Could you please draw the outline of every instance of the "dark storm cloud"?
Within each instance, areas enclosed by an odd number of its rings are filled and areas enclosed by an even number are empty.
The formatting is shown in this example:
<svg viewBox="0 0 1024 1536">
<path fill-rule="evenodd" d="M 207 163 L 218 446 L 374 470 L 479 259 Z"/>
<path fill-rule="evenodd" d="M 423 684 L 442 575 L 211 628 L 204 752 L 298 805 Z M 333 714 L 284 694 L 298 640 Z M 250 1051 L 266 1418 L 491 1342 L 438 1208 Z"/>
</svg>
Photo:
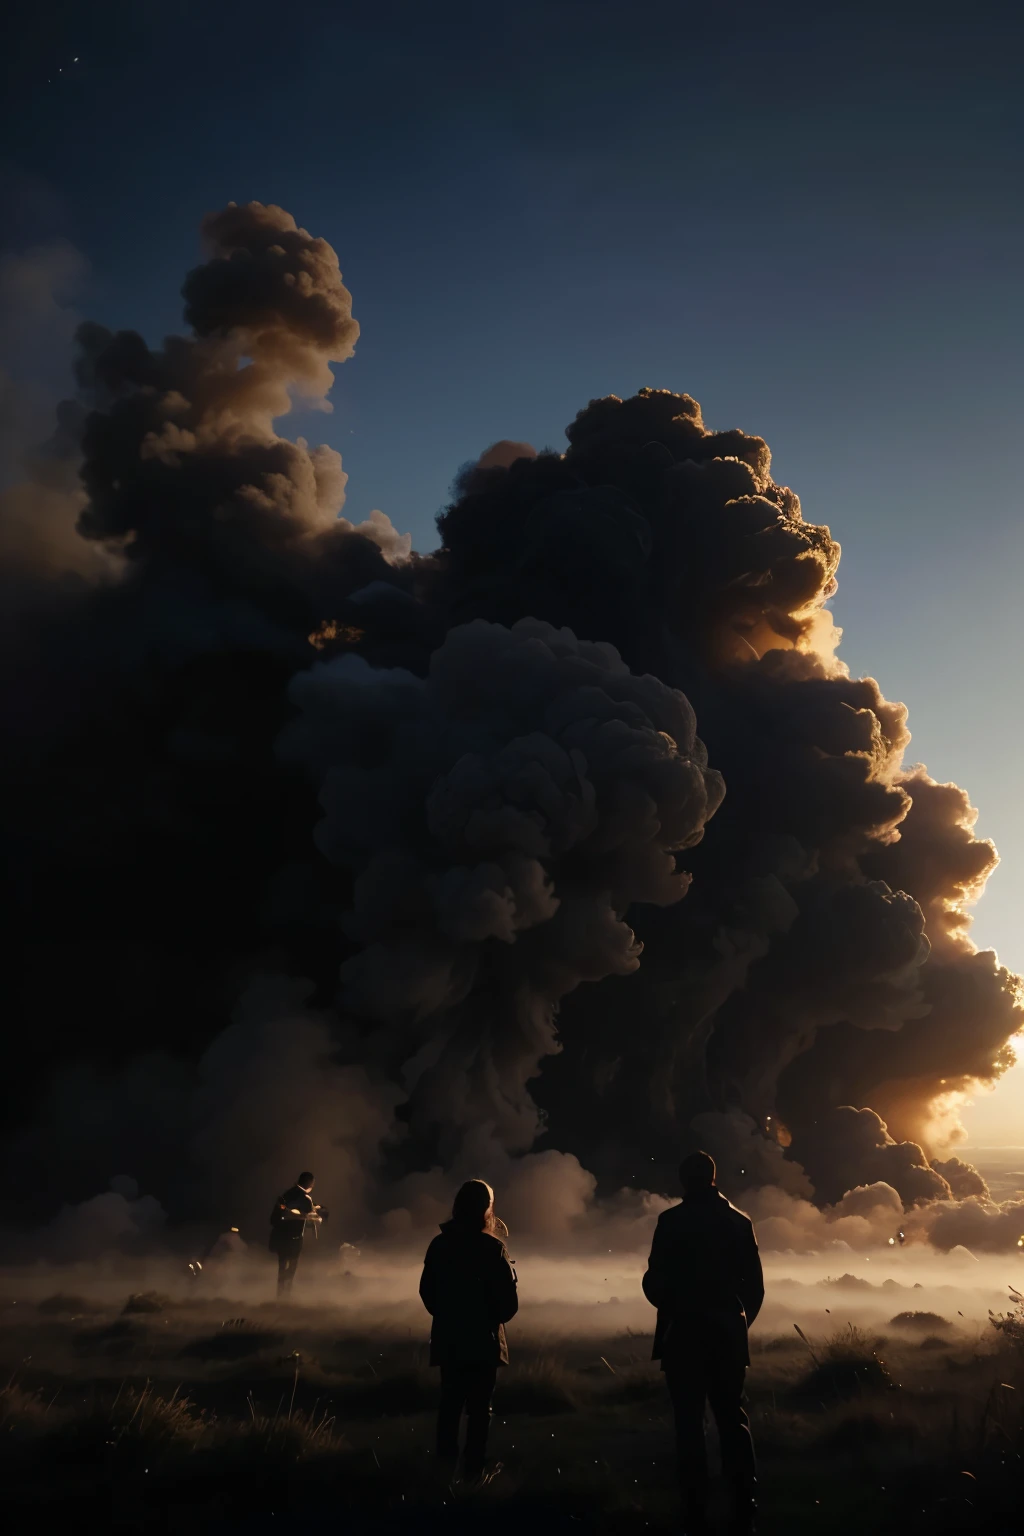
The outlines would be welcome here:
<svg viewBox="0 0 1024 1536">
<path fill-rule="evenodd" d="M 314 766 L 326 815 L 316 833 L 326 857 L 354 871 L 354 904 L 345 926 L 364 948 L 342 967 L 342 1002 L 350 1010 L 391 1028 L 369 1048 L 387 1051 L 409 1085 L 412 1128 L 430 1127 L 449 1161 L 468 1127 L 493 1127 L 496 1142 L 513 1151 L 529 1149 L 541 1126 L 526 1085 L 556 1045 L 553 1006 L 580 983 L 635 971 L 641 950 L 623 916 L 639 901 L 665 907 L 680 901 L 690 881 L 675 857 L 696 845 L 723 795 L 684 697 L 652 677 L 633 677 L 613 649 L 526 618 L 509 629 L 479 621 L 453 629 L 432 657 L 427 678 L 371 669 L 355 655 L 340 658 L 297 677 L 291 692 L 303 715 L 286 737 L 285 750 Z"/>
<path fill-rule="evenodd" d="M 251 203 L 205 221 L 210 257 L 184 284 L 188 333 L 152 349 L 136 332 L 78 329 L 78 394 L 31 474 L 58 494 L 73 583 L 35 554 L 2 680 L 19 747 L 3 764 L 10 880 L 20 911 L 7 1005 L 37 1022 L 68 1102 L 88 1060 L 93 1101 L 106 1103 L 102 1182 L 66 1191 L 77 1199 L 125 1169 L 124 1141 L 141 1148 L 132 1173 L 180 1215 L 219 1169 L 254 1202 L 304 1101 L 316 1102 L 314 1148 L 353 1189 L 353 1220 L 400 1202 L 407 1221 L 435 1215 L 446 1170 L 500 1172 L 522 1223 L 558 1180 L 553 1209 L 578 1214 L 628 1182 L 668 1188 L 681 1147 L 703 1140 L 719 1157 L 725 1187 L 770 1192 L 779 1233 L 880 1232 L 898 1209 L 944 1211 L 1001 1243 L 1001 1220 L 971 1167 L 939 1154 L 959 1092 L 999 1077 L 1022 1019 L 1019 981 L 970 944 L 968 911 L 995 862 L 963 792 L 905 764 L 907 711 L 841 665 L 831 612 L 840 552 L 827 527 L 806 521 L 795 492 L 774 482 L 762 438 L 705 427 L 696 400 L 658 389 L 591 402 L 568 428 L 565 454 L 501 440 L 458 472 L 436 554 L 418 558 L 381 513 L 356 529 L 341 517 L 346 479 L 337 453 L 279 436 L 275 424 L 297 398 L 321 402 L 359 334 L 334 253 L 279 209 Z M 30 1141 L 53 1182 L 88 1181 L 67 1138 L 43 1133 Z M 184 1076 L 174 1113 L 131 1062 L 157 1051 Z M 103 556 L 103 576 L 76 567 L 92 551 Z M 139 1128 L 153 1099 L 151 1150 Z M 548 1148 L 527 1152 L 546 1124 Z"/>
<path fill-rule="evenodd" d="M 324 605 L 346 580 L 354 557 L 362 561 L 357 585 L 381 575 L 385 561 L 408 551 L 383 517 L 355 534 L 341 518 L 346 479 L 337 452 L 278 437 L 272 422 L 290 410 L 294 396 L 322 403 L 334 379 L 330 365 L 351 356 L 358 333 L 335 254 L 324 241 L 313 239 L 279 208 L 230 206 L 203 223 L 212 258 L 187 276 L 183 291 L 193 336 L 168 338 L 162 350 L 152 351 L 139 335 L 89 325 L 79 328 L 78 381 L 84 397 L 97 405 L 84 424 L 82 481 L 89 500 L 78 523 L 83 536 L 121 548 L 127 559 L 177 571 L 190 588 L 187 599 L 225 606 L 225 599 L 305 635 L 325 615 Z"/>
<path fill-rule="evenodd" d="M 800 1144 L 800 1156 L 819 1197 L 831 1204 L 839 1200 L 846 1191 L 860 1184 L 886 1183 L 896 1190 L 907 1208 L 919 1202 L 950 1198 L 950 1186 L 930 1164 L 922 1148 L 912 1142 L 896 1142 L 879 1116 L 871 1109 L 840 1106 L 817 1115 L 804 1129 Z"/>
<path fill-rule="evenodd" d="M 81 324 L 76 335 L 78 397 L 59 406 L 57 428 L 0 509 L 0 544 L 12 554 L 0 679 L 11 746 L 3 761 L 5 869 L 16 961 L 2 976 L 8 1015 L 36 1018 L 54 1062 L 90 1061 L 95 1072 L 153 1047 L 194 1054 L 222 1029 L 249 969 L 290 959 L 297 931 L 306 971 L 319 978 L 316 942 L 328 909 L 310 834 L 316 802 L 301 780 L 274 757 L 273 743 L 288 714 L 287 683 L 295 670 L 317 655 L 308 638 L 367 585 L 409 585 L 408 545 L 379 512 L 357 529 L 340 516 L 346 479 L 338 453 L 279 437 L 274 424 L 295 397 L 321 397 L 331 383 L 331 365 L 349 356 L 358 332 L 333 252 L 277 208 L 227 208 L 206 223 L 211 259 L 186 279 L 186 298 L 196 330 L 151 349 L 137 333 Z M 25 1032 L 13 1040 L 13 1083 L 39 1047 Z M 17 1123 L 34 1097 L 12 1092 L 9 1112 Z M 73 1160 L 62 1171 L 71 1182 L 86 1175 Z"/>
<path fill-rule="evenodd" d="M 690 1117 L 719 1148 L 735 1186 L 808 1148 L 824 1192 L 878 1179 L 883 1164 L 909 1200 L 950 1194 L 916 1143 L 927 1138 L 937 1096 L 998 1075 L 1010 1058 L 1005 1043 L 1021 1019 L 1016 981 L 970 945 L 965 904 L 978 895 L 993 861 L 991 846 L 973 839 L 973 814 L 963 793 L 901 766 L 908 739 L 905 707 L 886 701 L 873 679 L 852 679 L 834 656 L 838 636 L 826 605 L 834 592 L 839 550 L 826 528 L 805 523 L 797 496 L 771 481 L 769 451 L 761 439 L 706 430 L 695 401 L 663 391 L 644 391 L 633 399 L 593 401 L 568 429 L 569 451 L 472 474 L 444 514 L 436 590 L 454 617 L 510 618 L 523 610 L 617 645 L 627 662 L 686 690 L 728 789 L 725 805 L 693 861 L 695 885 L 686 907 L 663 915 L 636 914 L 636 930 L 647 942 L 643 967 L 629 989 L 568 999 L 560 1023 L 566 1050 L 551 1074 L 551 1129 L 608 1179 L 618 1177 L 652 1145 L 666 1177 Z M 882 1108 L 893 1132 L 870 1137 L 844 1113 L 814 1141 L 814 1121 L 852 1103 Z M 637 1013 L 646 1021 L 641 1038 L 628 1028 Z"/>
<path fill-rule="evenodd" d="M 268 364 L 277 358 L 278 378 L 292 376 L 322 394 L 333 380 L 323 371 L 328 361 L 342 361 L 351 356 L 360 330 L 351 313 L 351 295 L 343 285 L 337 255 L 325 240 L 309 236 L 281 207 L 251 203 L 242 207 L 232 204 L 203 220 L 202 231 L 212 253 L 208 261 L 188 274 L 183 288 L 186 321 L 198 337 L 245 336 L 249 355 Z"/>
</svg>

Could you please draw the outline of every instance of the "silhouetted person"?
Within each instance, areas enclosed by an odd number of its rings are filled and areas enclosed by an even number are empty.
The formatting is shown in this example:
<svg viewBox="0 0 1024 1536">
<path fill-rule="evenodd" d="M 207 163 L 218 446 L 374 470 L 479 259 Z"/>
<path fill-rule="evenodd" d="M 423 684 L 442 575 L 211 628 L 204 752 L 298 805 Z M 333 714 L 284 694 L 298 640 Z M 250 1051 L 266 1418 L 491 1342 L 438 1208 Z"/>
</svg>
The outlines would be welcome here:
<svg viewBox="0 0 1024 1536">
<path fill-rule="evenodd" d="M 660 1215 L 642 1288 L 648 1300 L 659 1310 L 652 1358 L 660 1359 L 674 1409 L 679 1477 L 686 1510 L 687 1531 L 706 1530 L 705 1508 L 708 1478 L 704 1436 L 705 1401 L 709 1402 L 718 1428 L 724 1473 L 734 1495 L 734 1531 L 740 1536 L 754 1530 L 755 1463 L 748 1419 L 742 1404 L 745 1371 L 749 1363 L 747 1331 L 759 1312 L 764 1294 L 762 1269 L 751 1220 L 717 1191 L 714 1160 L 705 1152 L 694 1152 L 679 1167 L 684 1201 Z"/>
<path fill-rule="evenodd" d="M 430 1364 L 441 1368 L 441 1395 L 437 1423 L 437 1456 L 447 1473 L 453 1473 L 457 1459 L 460 1418 L 465 1409 L 467 1424 L 463 1469 L 466 1480 L 475 1481 L 483 1476 L 493 1394 L 498 1366 L 509 1363 L 504 1326 L 518 1311 L 517 1276 L 504 1244 L 494 1233 L 493 1190 L 481 1180 L 464 1183 L 455 1197 L 451 1220 L 445 1222 L 427 1250 L 418 1293 L 431 1317 Z"/>
<path fill-rule="evenodd" d="M 307 1222 L 321 1222 L 323 1215 L 321 1207 L 313 1202 L 311 1194 L 314 1183 L 314 1173 L 304 1170 L 298 1177 L 296 1184 L 279 1196 L 271 1213 L 270 1251 L 277 1254 L 279 1263 L 277 1294 L 279 1298 L 287 1297 L 290 1293 L 302 1247 Z"/>
</svg>

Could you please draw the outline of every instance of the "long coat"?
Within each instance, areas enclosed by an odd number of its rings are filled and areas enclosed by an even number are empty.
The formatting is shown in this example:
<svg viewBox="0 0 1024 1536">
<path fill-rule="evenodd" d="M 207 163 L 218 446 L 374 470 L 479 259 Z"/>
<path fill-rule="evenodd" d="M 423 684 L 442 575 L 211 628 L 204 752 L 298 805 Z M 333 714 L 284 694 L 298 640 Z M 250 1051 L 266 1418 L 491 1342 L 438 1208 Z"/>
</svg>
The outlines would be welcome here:
<svg viewBox="0 0 1024 1536">
<path fill-rule="evenodd" d="M 431 1317 L 430 1364 L 495 1366 L 509 1363 L 504 1326 L 518 1311 L 517 1276 L 506 1249 L 498 1238 L 452 1220 L 445 1222 L 427 1250 L 418 1293 Z"/>
<path fill-rule="evenodd" d="M 652 1358 L 662 1360 L 663 1368 L 683 1359 L 696 1345 L 713 1339 L 734 1364 L 750 1365 L 747 1332 L 760 1309 L 764 1295 L 763 1274 L 752 1222 L 713 1187 L 663 1212 L 658 1221 L 642 1290 L 658 1313 Z"/>
</svg>

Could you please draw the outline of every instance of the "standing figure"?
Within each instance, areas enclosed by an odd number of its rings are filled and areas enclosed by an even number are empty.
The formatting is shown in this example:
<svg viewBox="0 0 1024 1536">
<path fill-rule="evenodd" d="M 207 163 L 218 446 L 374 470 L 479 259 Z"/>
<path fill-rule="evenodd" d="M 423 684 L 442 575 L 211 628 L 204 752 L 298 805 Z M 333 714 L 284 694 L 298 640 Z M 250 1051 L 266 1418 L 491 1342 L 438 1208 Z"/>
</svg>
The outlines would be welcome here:
<svg viewBox="0 0 1024 1536">
<path fill-rule="evenodd" d="M 437 1456 L 449 1478 L 457 1463 L 460 1420 L 465 1409 L 467 1424 L 463 1471 L 467 1482 L 483 1480 L 492 1401 L 498 1366 L 509 1363 L 504 1326 L 518 1312 L 517 1276 L 502 1240 L 494 1234 L 493 1190 L 480 1179 L 464 1183 L 455 1197 L 451 1220 L 445 1222 L 427 1250 L 418 1293 L 431 1316 L 430 1365 L 440 1367 L 441 1395 L 437 1423 Z"/>
<path fill-rule="evenodd" d="M 277 1293 L 279 1299 L 286 1298 L 290 1293 L 302 1247 L 307 1222 L 318 1223 L 323 1219 L 322 1209 L 312 1201 L 311 1194 L 314 1183 L 314 1173 L 303 1170 L 294 1185 L 278 1197 L 270 1216 L 271 1231 L 269 1247 L 278 1256 L 279 1266 Z"/>
<path fill-rule="evenodd" d="M 710 1404 L 718 1428 L 724 1473 L 733 1493 L 733 1530 L 737 1536 L 748 1536 L 754 1527 L 755 1467 L 753 1445 L 742 1400 L 745 1371 L 750 1362 L 747 1335 L 764 1299 L 763 1275 L 752 1223 L 717 1190 L 715 1162 L 706 1152 L 694 1152 L 680 1164 L 683 1202 L 660 1214 L 642 1289 L 649 1302 L 658 1309 L 653 1358 L 660 1359 L 674 1410 L 679 1478 L 684 1500 L 687 1532 L 706 1531 L 707 1466 L 704 1437 L 705 1402 Z"/>
</svg>

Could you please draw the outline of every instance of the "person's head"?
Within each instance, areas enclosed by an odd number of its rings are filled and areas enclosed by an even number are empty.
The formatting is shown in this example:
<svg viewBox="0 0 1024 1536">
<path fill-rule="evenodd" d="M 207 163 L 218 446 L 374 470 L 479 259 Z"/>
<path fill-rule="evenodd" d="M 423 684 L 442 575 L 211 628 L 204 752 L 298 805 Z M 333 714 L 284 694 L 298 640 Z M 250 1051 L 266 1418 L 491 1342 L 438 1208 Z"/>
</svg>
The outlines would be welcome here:
<svg viewBox="0 0 1024 1536">
<path fill-rule="evenodd" d="M 689 1195 L 699 1194 L 709 1191 L 714 1187 L 716 1175 L 716 1166 L 712 1157 L 706 1151 L 698 1150 L 685 1157 L 680 1165 L 679 1174 L 684 1194 Z"/>
<path fill-rule="evenodd" d="M 306 1192 L 310 1192 L 314 1184 L 314 1174 L 310 1171 L 304 1171 L 299 1174 L 296 1182 L 298 1187 L 302 1189 Z"/>
<path fill-rule="evenodd" d="M 474 1179 L 463 1184 L 458 1191 L 453 1202 L 452 1215 L 454 1220 L 460 1224 L 475 1230 L 489 1231 L 493 1223 L 493 1190 L 485 1181 Z"/>
</svg>

